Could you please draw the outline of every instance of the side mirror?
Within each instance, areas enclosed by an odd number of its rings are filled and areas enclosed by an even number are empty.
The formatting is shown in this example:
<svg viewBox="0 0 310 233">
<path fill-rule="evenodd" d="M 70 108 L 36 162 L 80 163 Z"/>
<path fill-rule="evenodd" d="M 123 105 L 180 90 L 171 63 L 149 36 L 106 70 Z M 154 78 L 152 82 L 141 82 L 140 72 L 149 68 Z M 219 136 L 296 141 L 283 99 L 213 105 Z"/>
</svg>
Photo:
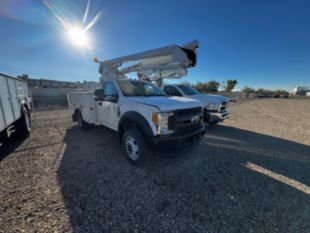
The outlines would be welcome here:
<svg viewBox="0 0 310 233">
<path fill-rule="evenodd" d="M 95 102 L 96 101 L 105 101 L 105 98 L 104 89 L 96 89 L 94 95 Z"/>
</svg>

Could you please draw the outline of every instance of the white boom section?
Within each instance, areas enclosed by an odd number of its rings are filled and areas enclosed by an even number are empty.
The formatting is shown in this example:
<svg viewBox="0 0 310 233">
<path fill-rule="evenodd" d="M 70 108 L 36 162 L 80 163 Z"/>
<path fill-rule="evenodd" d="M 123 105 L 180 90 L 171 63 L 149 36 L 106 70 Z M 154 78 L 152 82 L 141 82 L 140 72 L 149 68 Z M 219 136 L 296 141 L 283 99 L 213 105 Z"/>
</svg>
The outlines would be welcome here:
<svg viewBox="0 0 310 233">
<path fill-rule="evenodd" d="M 133 72 L 137 72 L 138 79 L 146 81 L 158 81 L 167 78 L 181 78 L 187 74 L 187 69 L 196 65 L 197 55 L 196 51 L 199 46 L 198 41 L 193 41 L 182 46 L 174 45 L 146 51 L 101 62 L 99 71 L 103 79 L 118 78 L 126 78 L 126 74 Z"/>
</svg>

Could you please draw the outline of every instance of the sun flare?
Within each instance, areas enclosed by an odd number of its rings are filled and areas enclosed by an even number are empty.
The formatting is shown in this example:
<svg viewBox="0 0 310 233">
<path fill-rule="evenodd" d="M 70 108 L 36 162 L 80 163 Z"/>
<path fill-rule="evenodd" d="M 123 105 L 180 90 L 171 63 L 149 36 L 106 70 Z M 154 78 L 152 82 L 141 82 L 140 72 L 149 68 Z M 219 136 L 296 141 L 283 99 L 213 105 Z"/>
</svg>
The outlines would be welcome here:
<svg viewBox="0 0 310 233">
<path fill-rule="evenodd" d="M 73 45 L 80 48 L 84 48 L 91 49 L 91 45 L 89 36 L 87 32 L 82 28 L 77 26 L 68 28 L 65 33 L 68 39 L 72 44 Z"/>
<path fill-rule="evenodd" d="M 92 41 L 88 32 L 97 22 L 99 19 L 101 14 L 99 11 L 94 17 L 89 17 L 90 5 L 91 0 L 88 0 L 85 11 L 83 17 L 80 22 L 76 22 L 76 18 L 75 20 L 67 16 L 72 13 L 68 8 L 60 7 L 56 7 L 58 6 L 54 0 L 45 0 L 44 3 L 47 8 L 51 11 L 55 18 L 58 22 L 60 27 L 59 28 L 62 33 L 71 44 L 76 47 L 81 49 L 85 49 L 92 50 L 93 48 Z"/>
</svg>

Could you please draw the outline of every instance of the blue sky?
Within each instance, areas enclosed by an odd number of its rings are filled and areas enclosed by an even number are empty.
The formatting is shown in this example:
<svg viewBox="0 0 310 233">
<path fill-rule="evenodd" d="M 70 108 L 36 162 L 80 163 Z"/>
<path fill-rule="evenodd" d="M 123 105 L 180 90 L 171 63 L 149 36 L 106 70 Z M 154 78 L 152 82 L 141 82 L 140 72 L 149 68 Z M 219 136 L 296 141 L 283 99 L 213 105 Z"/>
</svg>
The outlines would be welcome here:
<svg viewBox="0 0 310 233">
<path fill-rule="evenodd" d="M 139 0 L 91 0 L 90 16 L 102 11 L 101 18 L 89 32 L 94 40 L 94 49 L 90 51 L 82 51 L 72 46 L 61 34 L 54 17 L 40 0 L 0 0 L 0 52 L 0 72 L 15 76 L 26 73 L 31 77 L 73 81 L 92 80 L 97 81 L 99 76 L 98 65 L 92 61 L 92 57 L 97 56 L 102 60 L 176 43 L 181 44 L 196 39 L 200 42 L 197 67 L 189 70 L 189 75 L 181 80 L 192 82 L 214 80 L 221 82 L 228 79 L 238 79 L 237 90 L 246 85 L 257 88 L 261 87 L 273 89 L 279 88 L 292 89 L 294 85 L 310 85 L 310 1 L 286 1 L 262 0 L 258 1 L 224 0 L 194 0 L 190 1 L 180 0 L 176 1 L 162 0 L 153 1 Z M 82 20 L 87 1 L 75 1 L 71 0 L 59 5 L 77 19 Z"/>
</svg>

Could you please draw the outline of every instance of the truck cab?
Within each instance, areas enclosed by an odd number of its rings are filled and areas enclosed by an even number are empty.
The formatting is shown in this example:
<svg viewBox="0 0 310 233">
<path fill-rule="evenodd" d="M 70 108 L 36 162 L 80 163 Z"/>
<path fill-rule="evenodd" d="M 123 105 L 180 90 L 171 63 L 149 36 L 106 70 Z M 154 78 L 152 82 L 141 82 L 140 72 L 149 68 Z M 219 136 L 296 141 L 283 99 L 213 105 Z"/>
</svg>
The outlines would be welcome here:
<svg viewBox="0 0 310 233">
<path fill-rule="evenodd" d="M 143 163 L 147 156 L 155 150 L 177 149 L 189 146 L 201 139 L 205 132 L 205 128 L 202 122 L 203 115 L 201 102 L 196 100 L 180 97 L 168 97 L 162 90 L 152 83 L 143 81 L 125 79 L 121 80 L 117 79 L 105 79 L 102 84 L 102 88 L 97 89 L 93 92 L 77 93 L 69 93 L 69 100 L 70 108 L 72 112 L 73 120 L 78 122 L 79 127 L 83 129 L 87 128 L 91 125 L 103 125 L 117 132 L 118 132 L 120 142 L 127 157 L 132 163 L 137 164 Z"/>
<path fill-rule="evenodd" d="M 205 94 L 201 93 L 192 87 L 186 85 L 180 84 L 168 84 L 161 87 L 169 96 L 180 97 L 184 97 L 193 99 L 198 100 L 203 104 L 203 109 L 204 121 L 208 123 L 217 123 L 224 120 L 229 117 L 230 110 L 227 108 L 229 103 L 229 99 L 221 95 Z"/>
</svg>

